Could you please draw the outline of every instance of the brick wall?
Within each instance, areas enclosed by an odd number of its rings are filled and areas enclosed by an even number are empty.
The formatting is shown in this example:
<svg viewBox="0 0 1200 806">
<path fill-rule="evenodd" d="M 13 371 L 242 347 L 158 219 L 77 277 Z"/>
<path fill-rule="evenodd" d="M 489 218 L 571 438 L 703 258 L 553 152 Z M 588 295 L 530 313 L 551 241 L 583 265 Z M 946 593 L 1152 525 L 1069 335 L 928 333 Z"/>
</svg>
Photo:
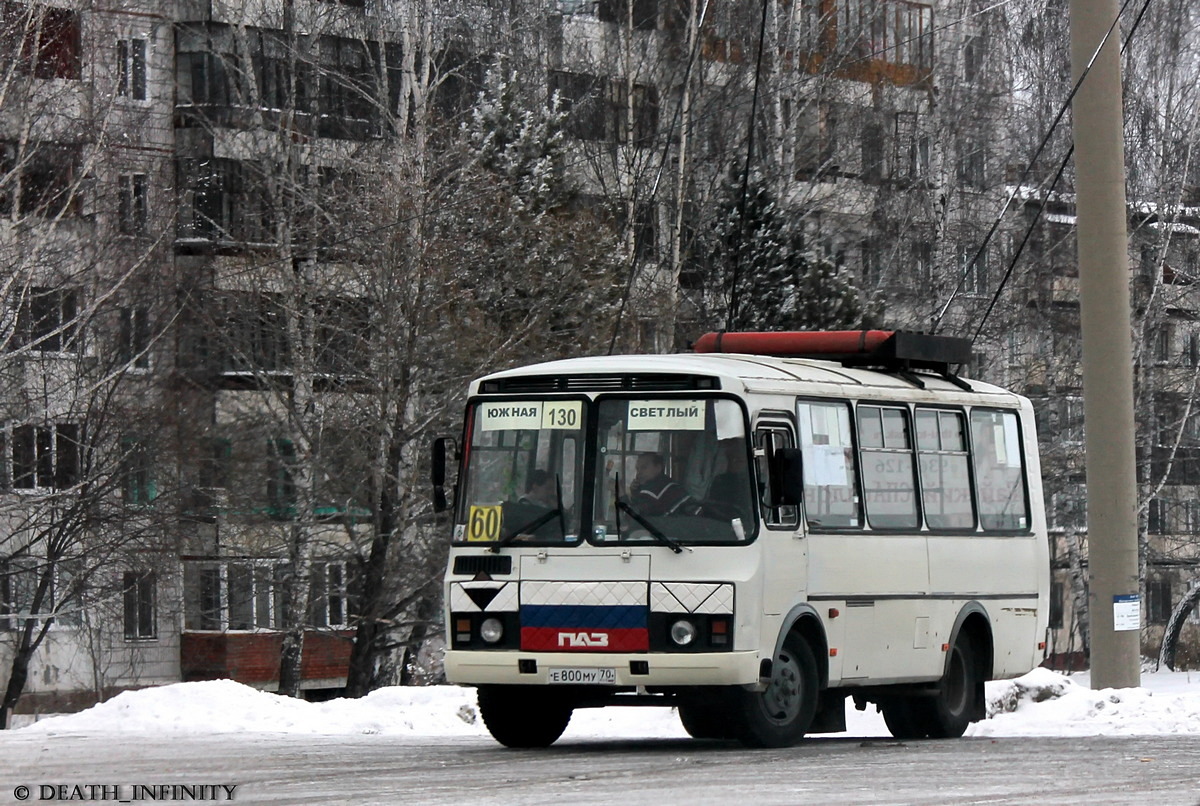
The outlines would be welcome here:
<svg viewBox="0 0 1200 806">
<path fill-rule="evenodd" d="M 282 633 L 184 633 L 181 638 L 181 674 L 183 682 L 226 678 L 254 686 L 278 681 Z M 351 645 L 352 630 L 335 633 L 306 632 L 302 660 L 302 679 L 344 679 L 347 674 Z"/>
</svg>

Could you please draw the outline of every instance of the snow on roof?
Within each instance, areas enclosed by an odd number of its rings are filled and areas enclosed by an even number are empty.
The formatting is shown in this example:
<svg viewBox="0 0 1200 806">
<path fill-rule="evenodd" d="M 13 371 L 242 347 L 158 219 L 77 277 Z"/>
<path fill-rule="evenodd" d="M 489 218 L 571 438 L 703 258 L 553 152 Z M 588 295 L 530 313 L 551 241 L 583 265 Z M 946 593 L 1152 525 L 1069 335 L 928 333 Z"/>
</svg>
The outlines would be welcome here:
<svg viewBox="0 0 1200 806">
<path fill-rule="evenodd" d="M 1163 230 L 1177 234 L 1200 235 L 1200 228 L 1190 225 L 1178 222 L 1173 222 L 1155 221 L 1146 225 L 1150 228 L 1157 230 Z"/>
<path fill-rule="evenodd" d="M 267 693 L 227 680 L 174 684 L 128 692 L 77 714 L 46 718 L 14 733 L 181 734 L 272 733 L 315 735 L 483 736 L 487 734 L 478 716 L 473 689 L 448 686 L 385 688 L 361 698 L 312 703 Z M 1086 673 L 1069 677 L 1039 668 L 1019 679 L 987 683 L 989 718 L 970 727 L 969 736 L 1054 736 L 1200 734 L 1200 674 L 1184 672 L 1143 673 L 1141 688 L 1090 690 Z M 672 708 L 618 707 L 578 711 L 566 737 L 685 738 L 686 734 Z M 862 712 L 847 708 L 848 736 L 888 736 L 882 717 L 873 710 Z"/>
</svg>

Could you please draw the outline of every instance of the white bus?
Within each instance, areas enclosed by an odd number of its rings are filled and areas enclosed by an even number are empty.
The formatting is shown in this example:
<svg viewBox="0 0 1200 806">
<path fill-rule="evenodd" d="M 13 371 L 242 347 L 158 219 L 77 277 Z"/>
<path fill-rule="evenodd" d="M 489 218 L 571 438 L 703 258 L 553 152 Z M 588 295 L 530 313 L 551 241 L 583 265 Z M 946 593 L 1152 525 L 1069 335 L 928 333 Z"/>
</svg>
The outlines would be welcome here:
<svg viewBox="0 0 1200 806">
<path fill-rule="evenodd" d="M 575 708 L 627 704 L 675 706 L 689 734 L 773 748 L 793 744 L 806 734 L 844 730 L 847 697 L 861 709 L 874 702 L 897 738 L 957 737 L 985 714 L 984 681 L 1021 675 L 1042 662 L 1048 613 L 1049 557 L 1033 412 L 1027 399 L 989 384 L 961 379 L 948 371 L 970 355 L 967 341 L 886 330 L 831 333 L 709 334 L 696 342 L 694 354 L 596 357 L 555 361 L 489 375 L 471 384 L 461 445 L 452 542 L 444 587 L 448 642 L 444 670 L 450 682 L 478 687 L 480 714 L 493 737 L 509 747 L 549 746 L 563 733 Z M 434 449 L 434 482 L 441 502 L 447 440 Z"/>
</svg>

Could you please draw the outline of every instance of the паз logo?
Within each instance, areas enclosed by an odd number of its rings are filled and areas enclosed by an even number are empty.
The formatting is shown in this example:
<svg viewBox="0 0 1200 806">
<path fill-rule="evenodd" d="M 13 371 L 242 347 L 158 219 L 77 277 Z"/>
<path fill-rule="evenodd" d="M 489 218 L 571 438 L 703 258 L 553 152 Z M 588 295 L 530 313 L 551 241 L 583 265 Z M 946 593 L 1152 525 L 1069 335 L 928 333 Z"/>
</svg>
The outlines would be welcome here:
<svg viewBox="0 0 1200 806">
<path fill-rule="evenodd" d="M 558 634 L 558 646 L 563 647 L 567 646 L 572 647 L 608 647 L 608 636 L 606 633 L 594 632 L 564 632 L 560 631 Z"/>
</svg>

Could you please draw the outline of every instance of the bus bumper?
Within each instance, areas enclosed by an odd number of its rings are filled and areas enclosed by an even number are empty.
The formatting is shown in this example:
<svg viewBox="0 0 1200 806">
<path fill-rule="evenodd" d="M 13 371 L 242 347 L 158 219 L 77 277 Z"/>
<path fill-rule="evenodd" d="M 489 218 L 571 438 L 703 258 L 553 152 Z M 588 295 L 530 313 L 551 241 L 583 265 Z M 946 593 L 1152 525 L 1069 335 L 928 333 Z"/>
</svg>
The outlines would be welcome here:
<svg viewBox="0 0 1200 806">
<path fill-rule="evenodd" d="M 444 668 L 448 682 L 467 685 L 494 684 L 549 685 L 550 669 L 614 669 L 616 686 L 700 686 L 756 684 L 759 678 L 759 654 L 755 652 L 621 654 L 611 653 L 549 653 L 449 650 L 444 655 Z M 522 672 L 519 661 L 526 661 Z"/>
</svg>

